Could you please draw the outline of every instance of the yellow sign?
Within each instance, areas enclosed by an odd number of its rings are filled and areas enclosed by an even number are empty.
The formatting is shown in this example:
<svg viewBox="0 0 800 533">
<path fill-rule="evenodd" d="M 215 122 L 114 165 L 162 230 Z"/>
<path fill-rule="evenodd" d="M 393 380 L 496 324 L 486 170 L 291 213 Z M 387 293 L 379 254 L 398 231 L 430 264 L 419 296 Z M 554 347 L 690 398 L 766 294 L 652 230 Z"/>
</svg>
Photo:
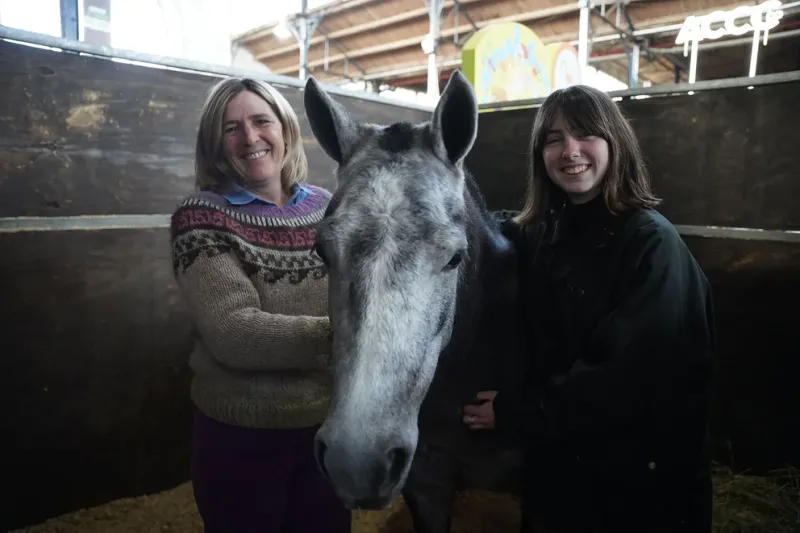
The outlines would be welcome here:
<svg viewBox="0 0 800 533">
<path fill-rule="evenodd" d="M 545 97 L 557 88 L 580 83 L 580 72 L 575 47 L 562 43 L 545 45 L 535 33 L 525 26 L 517 23 L 501 23 L 488 26 L 475 33 L 465 44 L 462 50 L 462 71 L 473 86 L 479 103 L 497 102 Z"/>
</svg>

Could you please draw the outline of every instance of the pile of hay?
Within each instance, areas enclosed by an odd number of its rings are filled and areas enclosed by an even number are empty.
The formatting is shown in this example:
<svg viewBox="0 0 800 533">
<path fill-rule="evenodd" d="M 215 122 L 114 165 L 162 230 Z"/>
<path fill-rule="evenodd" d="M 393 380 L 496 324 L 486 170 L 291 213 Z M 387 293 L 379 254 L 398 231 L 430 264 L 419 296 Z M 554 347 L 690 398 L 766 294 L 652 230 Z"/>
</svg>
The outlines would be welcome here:
<svg viewBox="0 0 800 533">
<path fill-rule="evenodd" d="M 518 500 L 512 496 L 482 491 L 465 491 L 455 500 L 453 512 L 452 533 L 518 533 L 520 528 L 520 516 Z M 400 496 L 388 508 L 381 511 L 358 511 L 353 514 L 353 522 L 352 533 L 415 533 L 409 511 Z"/>
<path fill-rule="evenodd" d="M 800 533 L 800 471 L 793 468 L 773 471 L 766 476 L 735 474 L 728 468 L 721 465 L 715 465 L 714 472 L 715 493 L 714 510 L 714 533 Z"/>
<path fill-rule="evenodd" d="M 195 506 L 191 484 L 185 483 L 170 490 L 155 494 L 117 500 L 102 505 L 80 510 L 51 519 L 41 524 L 27 528 L 13 531 L 8 533 L 202 533 L 203 528 Z"/>
<path fill-rule="evenodd" d="M 776 471 L 767 476 L 736 475 L 728 468 L 717 465 L 714 472 L 716 494 L 714 510 L 714 533 L 800 533 L 800 471 L 793 469 Z M 154 495 L 118 500 L 105 505 L 82 510 L 50 520 L 42 524 L 10 533 L 201 533 L 202 526 L 194 506 L 190 484 L 186 483 L 168 491 Z M 477 491 L 467 491 L 458 498 L 454 510 L 453 533 L 517 533 L 519 525 L 519 513 L 516 499 L 508 496 Z M 410 515 L 400 498 L 385 510 L 373 512 L 354 512 L 352 533 L 413 533 Z"/>
</svg>

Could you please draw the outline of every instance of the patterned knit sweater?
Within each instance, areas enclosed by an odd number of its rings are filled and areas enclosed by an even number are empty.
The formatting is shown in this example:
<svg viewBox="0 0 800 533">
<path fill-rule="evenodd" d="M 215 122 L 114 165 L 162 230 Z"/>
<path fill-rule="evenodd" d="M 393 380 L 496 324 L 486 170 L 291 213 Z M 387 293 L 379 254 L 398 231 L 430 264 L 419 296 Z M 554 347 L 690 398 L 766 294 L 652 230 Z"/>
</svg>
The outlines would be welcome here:
<svg viewBox="0 0 800 533">
<path fill-rule="evenodd" d="M 280 428 L 305 427 L 321 422 L 327 412 L 329 397 L 328 361 L 331 349 L 330 323 L 327 317 L 327 273 L 321 260 L 311 251 L 315 237 L 315 224 L 321 220 L 331 193 L 318 187 L 306 186 L 313 193 L 296 205 L 279 207 L 254 203 L 234 207 L 215 193 L 203 192 L 185 199 L 172 216 L 171 230 L 174 272 L 195 327 L 195 347 L 189 362 L 193 375 L 191 398 L 200 411 L 219 421 L 239 426 Z"/>
</svg>

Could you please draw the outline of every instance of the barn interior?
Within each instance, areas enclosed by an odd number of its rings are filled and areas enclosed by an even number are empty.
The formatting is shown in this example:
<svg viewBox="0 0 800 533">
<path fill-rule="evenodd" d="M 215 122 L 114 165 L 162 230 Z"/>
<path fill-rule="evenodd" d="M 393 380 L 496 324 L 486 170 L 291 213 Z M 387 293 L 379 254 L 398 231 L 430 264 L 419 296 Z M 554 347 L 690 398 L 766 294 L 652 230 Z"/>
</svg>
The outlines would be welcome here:
<svg viewBox="0 0 800 533">
<path fill-rule="evenodd" d="M 427 121 L 442 88 L 455 70 L 464 68 L 462 53 L 479 31 L 509 24 L 535 32 L 537 43 L 569 45 L 585 78 L 611 94 L 630 118 L 643 146 L 665 216 L 673 222 L 713 284 L 719 340 L 710 428 L 716 467 L 715 533 L 796 532 L 800 507 L 800 387 L 796 302 L 800 297 L 800 212 L 796 207 L 796 125 L 800 120 L 800 2 L 748 2 L 725 0 L 560 1 L 556 0 L 300 0 L 282 17 L 263 23 L 252 16 L 248 29 L 214 36 L 208 30 L 223 11 L 245 20 L 248 13 L 212 0 L 166 0 L 138 5 L 165 5 L 165 34 L 182 35 L 184 54 L 114 44 L 115 14 L 126 8 L 112 0 L 55 0 L 54 30 L 44 29 L 45 9 L 26 26 L 9 0 L 0 0 L 0 248 L 1 320 L 7 326 L 1 342 L 0 388 L 8 401 L 3 420 L 11 445 L 2 466 L 7 495 L 0 507 L 0 530 L 29 533 L 202 531 L 188 481 L 193 406 L 189 400 L 192 324 L 172 274 L 168 217 L 179 201 L 193 190 L 195 134 L 205 94 L 220 77 L 248 75 L 269 82 L 287 98 L 299 116 L 313 184 L 334 190 L 334 164 L 315 141 L 303 111 L 302 86 L 312 74 L 360 120 L 379 123 Z M 482 103 L 478 139 L 467 161 L 491 210 L 519 210 L 525 189 L 530 124 L 543 97 L 532 92 L 526 98 Z M 453 533 L 518 531 L 518 512 L 514 496 L 465 491 L 457 504 Z M 735 10 L 760 6 L 760 20 L 771 27 L 756 36 L 739 21 L 696 44 L 696 56 L 676 41 L 688 18 L 714 15 L 718 31 Z M 383 512 L 354 512 L 353 532 L 403 533 L 414 531 L 401 498 Z M 196 52 L 213 39 L 218 43 L 215 59 Z"/>
<path fill-rule="evenodd" d="M 430 35 L 435 46 L 427 49 L 435 58 L 439 87 L 460 64 L 462 47 L 477 31 L 490 25 L 512 22 L 523 25 L 534 31 L 544 44 L 567 43 L 578 46 L 580 39 L 581 2 L 518 0 L 469 0 L 435 1 L 401 0 L 386 2 L 365 0 L 339 2 L 302 12 L 238 35 L 233 41 L 276 74 L 298 76 L 301 67 L 321 81 L 339 84 L 347 83 L 426 92 L 429 59 L 422 44 Z M 630 87 L 680 83 L 689 81 L 690 59 L 676 39 L 687 17 L 701 17 L 716 12 L 727 12 L 744 5 L 757 5 L 727 0 L 627 0 L 618 2 L 591 2 L 587 19 L 586 43 L 589 64 Z M 718 80 L 748 75 L 752 34 L 727 35 L 700 43 L 696 80 Z M 768 46 L 761 48 L 758 75 L 796 70 L 800 15 L 796 2 L 781 5 L 782 18 L 769 33 Z M 313 28 L 304 57 L 305 42 L 298 33 L 289 36 L 290 28 Z"/>
</svg>

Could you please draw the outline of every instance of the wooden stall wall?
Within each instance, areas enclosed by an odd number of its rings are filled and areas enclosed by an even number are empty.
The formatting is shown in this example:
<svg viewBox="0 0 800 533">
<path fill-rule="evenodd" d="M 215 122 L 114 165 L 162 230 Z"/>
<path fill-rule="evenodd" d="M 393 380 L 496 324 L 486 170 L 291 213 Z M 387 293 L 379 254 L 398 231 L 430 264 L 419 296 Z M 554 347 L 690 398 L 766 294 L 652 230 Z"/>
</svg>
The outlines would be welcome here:
<svg viewBox="0 0 800 533">
<path fill-rule="evenodd" d="M 4 332 L 0 340 L 0 392 L 3 396 L 2 423 L 7 446 L 0 467 L 5 496 L 0 506 L 0 530 L 4 531 L 76 509 L 171 487 L 187 479 L 191 412 L 187 363 L 191 348 L 190 325 L 172 276 L 168 229 L 158 224 L 153 228 L 70 231 L 0 232 L 0 320 Z M 100 215 L 169 215 L 179 200 L 193 190 L 193 156 L 196 129 L 203 100 L 217 77 L 134 65 L 0 41 L 0 217 L 86 217 Z M 309 161 L 311 183 L 333 189 L 333 165 L 314 141 L 304 115 L 300 90 L 279 88 L 299 114 Z M 425 120 L 429 113 L 360 99 L 339 97 L 358 118 L 372 121 Z"/>
<path fill-rule="evenodd" d="M 796 105 L 800 82 L 711 90 L 688 94 L 619 101 L 621 107 L 630 119 L 647 158 L 655 191 L 664 201 L 659 210 L 676 225 L 713 226 L 783 230 L 800 230 L 797 132 L 800 110 Z M 800 243 L 683 236 L 713 284 L 719 345 L 712 420 L 716 457 L 738 468 L 766 469 L 790 463 L 800 467 L 800 386 L 800 331 L 797 304 L 800 299 Z M 477 178 L 491 209 L 520 209 L 525 190 L 530 133 L 536 108 L 481 113 L 477 143 L 466 162 Z"/>
<path fill-rule="evenodd" d="M 654 188 L 665 201 L 660 210 L 676 224 L 705 225 L 792 230 L 800 230 L 800 213 L 796 199 L 800 192 L 800 182 L 797 178 L 798 154 L 794 147 L 798 139 L 796 131 L 800 110 L 794 103 L 800 88 L 800 82 L 712 90 L 643 99 L 624 99 L 619 103 L 635 130 L 647 159 Z M 478 140 L 466 163 L 479 180 L 490 208 L 519 208 L 525 189 L 530 135 L 536 108 L 480 113 Z"/>
</svg>

